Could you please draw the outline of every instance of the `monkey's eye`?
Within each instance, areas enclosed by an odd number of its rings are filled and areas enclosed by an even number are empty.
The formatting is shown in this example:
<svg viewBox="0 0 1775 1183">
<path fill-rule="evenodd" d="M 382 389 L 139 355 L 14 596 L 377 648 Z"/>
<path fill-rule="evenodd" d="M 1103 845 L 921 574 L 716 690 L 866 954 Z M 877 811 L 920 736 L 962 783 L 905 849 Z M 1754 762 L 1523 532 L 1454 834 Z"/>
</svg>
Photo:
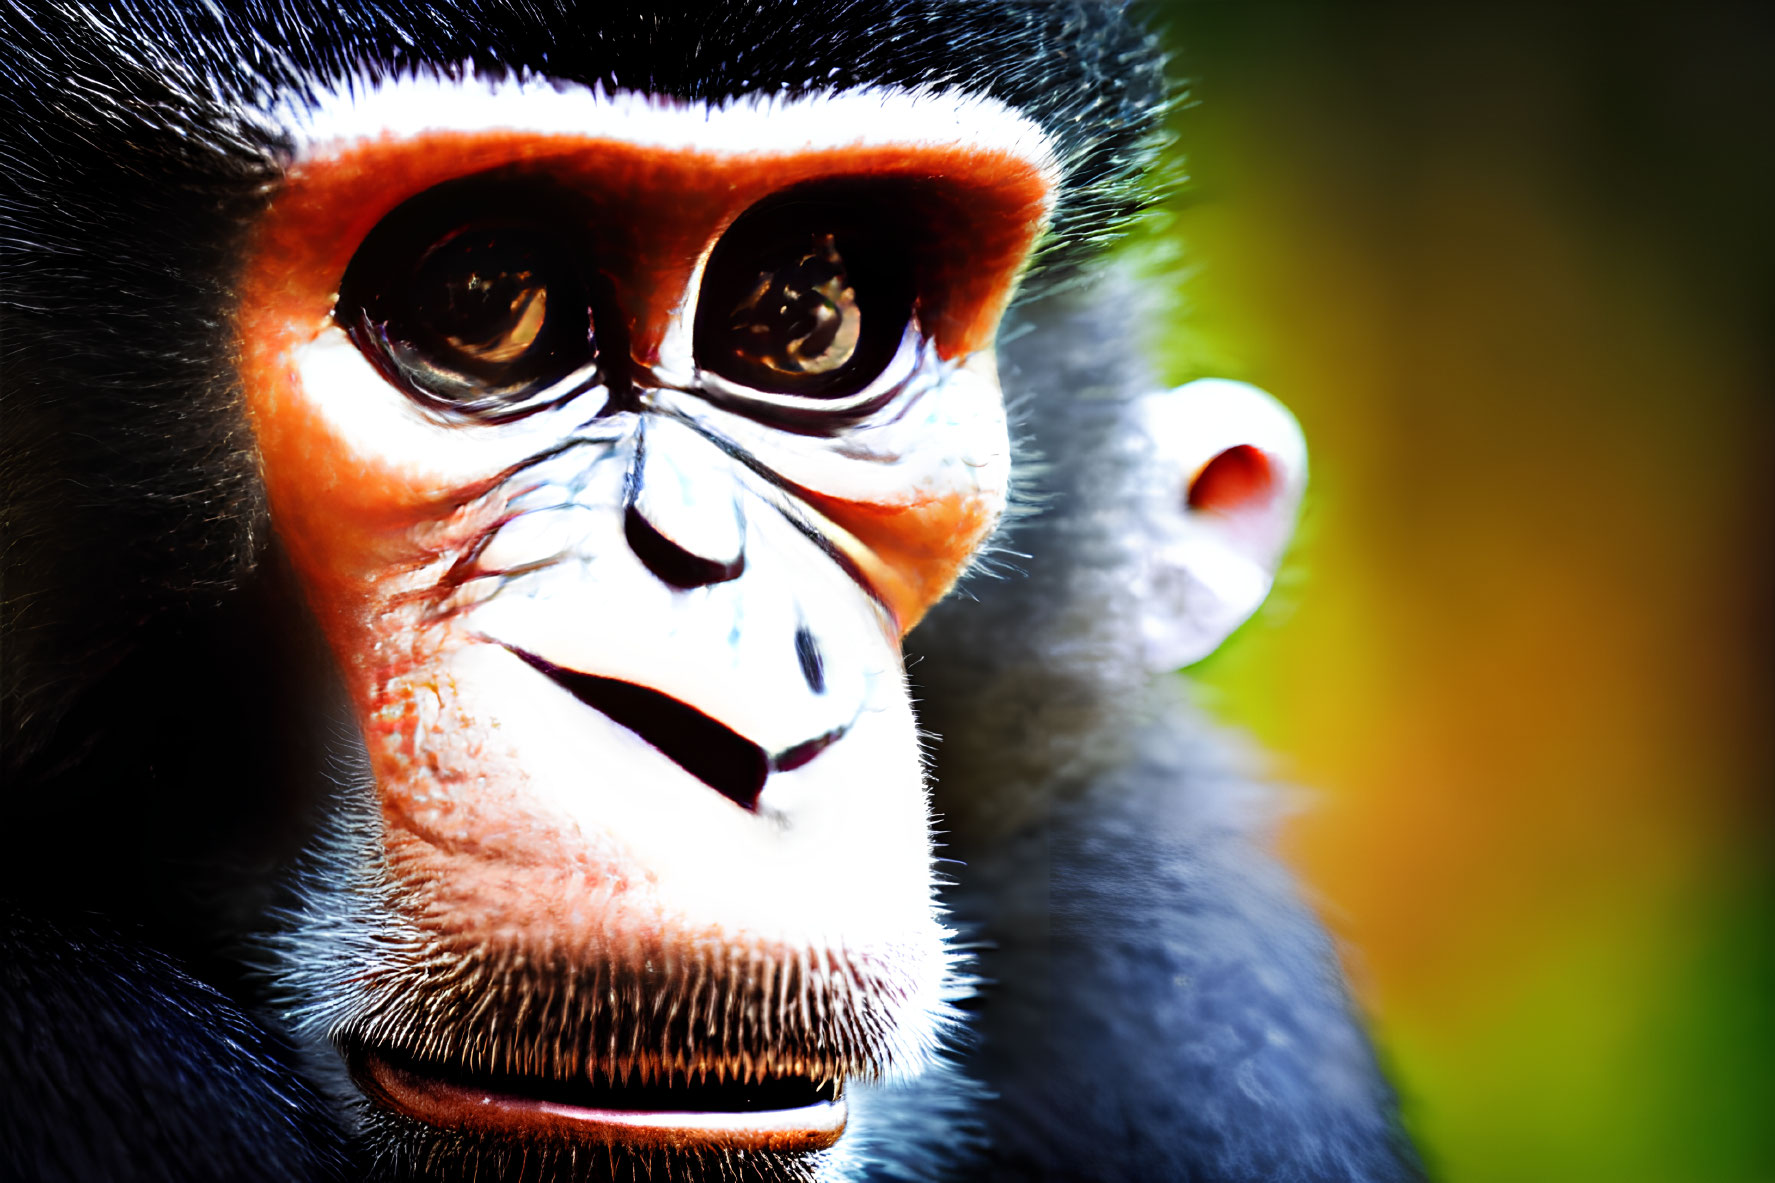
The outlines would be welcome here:
<svg viewBox="0 0 1775 1183">
<path fill-rule="evenodd" d="M 441 202 L 428 194 L 394 211 L 365 239 L 342 280 L 335 317 L 361 351 L 396 385 L 428 408 L 489 421 L 504 420 L 551 405 L 595 385 L 598 376 L 592 274 L 570 233 L 547 223 L 488 214 L 465 221 L 462 194 Z"/>
<path fill-rule="evenodd" d="M 812 250 L 772 271 L 760 273 L 752 289 L 730 313 L 726 344 L 734 361 L 766 373 L 777 382 L 793 383 L 807 377 L 826 375 L 840 370 L 854 358 L 861 336 L 861 311 L 843 259 L 831 234 L 816 235 Z"/>
<path fill-rule="evenodd" d="M 861 391 L 886 368 L 901 342 L 912 312 L 911 284 L 904 268 L 895 266 L 879 238 L 857 231 L 851 218 L 833 218 L 831 210 L 799 202 L 749 214 L 736 222 L 715 248 L 706 267 L 696 318 L 694 348 L 699 367 L 733 383 L 760 392 L 834 401 Z"/>
</svg>

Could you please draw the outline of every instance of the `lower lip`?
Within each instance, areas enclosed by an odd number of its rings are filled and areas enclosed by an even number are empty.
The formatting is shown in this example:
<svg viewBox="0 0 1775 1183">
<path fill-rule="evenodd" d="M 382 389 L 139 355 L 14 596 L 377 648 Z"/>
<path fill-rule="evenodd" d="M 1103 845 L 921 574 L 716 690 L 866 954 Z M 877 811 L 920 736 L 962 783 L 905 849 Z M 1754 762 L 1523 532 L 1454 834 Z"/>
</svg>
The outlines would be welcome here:
<svg viewBox="0 0 1775 1183">
<path fill-rule="evenodd" d="M 356 1076 L 367 1091 L 391 1108 L 428 1125 L 508 1136 L 545 1137 L 646 1149 L 727 1150 L 802 1154 L 832 1147 L 846 1128 L 847 1106 L 842 1098 L 789 1109 L 735 1112 L 649 1111 L 591 1108 L 493 1091 L 416 1074 L 369 1053 L 360 1059 Z"/>
</svg>

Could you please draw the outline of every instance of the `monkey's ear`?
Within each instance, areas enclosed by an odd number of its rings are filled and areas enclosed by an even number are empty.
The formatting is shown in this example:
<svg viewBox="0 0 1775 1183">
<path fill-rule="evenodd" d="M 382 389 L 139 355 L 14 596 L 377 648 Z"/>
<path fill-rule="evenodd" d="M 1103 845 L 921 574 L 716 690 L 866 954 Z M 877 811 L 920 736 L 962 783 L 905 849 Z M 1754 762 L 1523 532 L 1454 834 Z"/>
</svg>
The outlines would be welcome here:
<svg viewBox="0 0 1775 1183">
<path fill-rule="evenodd" d="M 1141 621 L 1146 662 L 1154 672 L 1173 670 L 1206 657 L 1258 608 L 1270 590 L 1278 564 L 1290 540 L 1307 478 L 1306 444 L 1295 418 L 1276 400 L 1256 387 L 1226 380 L 1206 379 L 1135 400 L 1131 406 L 1146 540 L 1139 560 Z"/>
</svg>

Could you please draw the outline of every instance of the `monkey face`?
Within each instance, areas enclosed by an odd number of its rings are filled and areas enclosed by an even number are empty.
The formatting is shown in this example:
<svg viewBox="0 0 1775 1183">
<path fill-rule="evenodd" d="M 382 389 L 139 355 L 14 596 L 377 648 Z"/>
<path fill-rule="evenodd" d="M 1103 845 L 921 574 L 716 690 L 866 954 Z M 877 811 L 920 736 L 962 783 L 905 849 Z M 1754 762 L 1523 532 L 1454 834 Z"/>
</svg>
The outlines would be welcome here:
<svg viewBox="0 0 1775 1183">
<path fill-rule="evenodd" d="M 917 1070 L 937 1043 L 947 962 L 932 895 L 926 794 L 899 639 L 961 573 L 1004 509 L 1010 452 L 991 349 L 998 318 L 1049 212 L 1055 171 L 1043 133 L 988 101 L 888 92 L 710 108 L 566 88 L 389 82 L 315 107 L 246 268 L 237 323 L 246 396 L 274 525 L 342 671 L 374 774 L 377 853 L 369 886 L 399 923 L 346 988 L 332 1032 L 378 1121 L 427 1137 L 608 1148 L 614 1154 L 762 1155 L 785 1164 L 832 1146 L 845 1126 L 843 1080 Z"/>
</svg>

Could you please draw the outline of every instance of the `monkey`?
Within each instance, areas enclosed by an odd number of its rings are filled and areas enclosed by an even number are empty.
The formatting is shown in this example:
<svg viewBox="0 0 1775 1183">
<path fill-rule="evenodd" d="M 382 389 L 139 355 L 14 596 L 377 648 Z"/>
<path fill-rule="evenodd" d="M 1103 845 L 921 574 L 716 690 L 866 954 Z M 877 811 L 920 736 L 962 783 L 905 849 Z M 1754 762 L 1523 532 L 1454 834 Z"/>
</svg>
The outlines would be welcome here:
<svg viewBox="0 0 1775 1183">
<path fill-rule="evenodd" d="M 1159 671 L 1211 646 L 1262 598 L 1305 468 L 1268 400 L 1228 385 L 1141 399 L 1123 293 L 1084 280 L 1142 203 L 1168 87 L 1155 38 L 1118 3 L 800 0 L 627 8 L 504 0 L 465 6 L 132 2 L 6 7 L 4 207 L 3 672 L 8 849 L 0 1153 L 18 1178 L 336 1179 L 1407 1178 L 1416 1168 L 1318 930 L 1215 792 L 1243 783 Z M 1143 638 L 1136 663 L 1068 662 L 1085 574 L 1117 572 L 1143 596 L 1096 607 Z M 1052 512 L 1013 513 L 1012 422 L 1053 464 Z M 961 870 L 945 904 L 925 764 Z M 1025 578 L 969 574 L 994 547 L 1029 549 Z M 1034 708 L 1063 717 L 1040 752 L 1019 736 Z M 1119 504 L 1118 456 L 1160 492 Z M 1206 454 L 1182 461 L 1161 445 L 1177 422 Z"/>
</svg>

